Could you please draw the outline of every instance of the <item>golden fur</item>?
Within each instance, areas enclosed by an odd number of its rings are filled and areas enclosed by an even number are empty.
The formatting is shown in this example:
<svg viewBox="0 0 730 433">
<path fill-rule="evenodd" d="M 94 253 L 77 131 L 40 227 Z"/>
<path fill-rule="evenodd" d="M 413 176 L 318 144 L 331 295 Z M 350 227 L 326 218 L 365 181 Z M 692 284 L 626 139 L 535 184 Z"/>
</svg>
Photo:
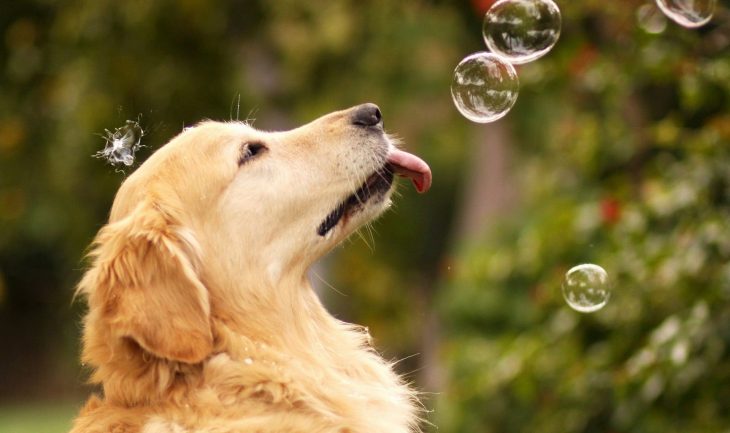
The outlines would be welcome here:
<svg viewBox="0 0 730 433">
<path fill-rule="evenodd" d="M 92 265 L 79 284 L 78 292 L 86 298 L 89 309 L 84 321 L 82 361 L 94 370 L 90 381 L 103 386 L 103 396 L 92 396 L 76 419 L 71 433 L 257 433 L 290 432 L 407 433 L 417 431 L 417 402 L 413 392 L 372 348 L 365 329 L 339 321 L 326 312 L 305 276 L 310 265 L 365 222 L 380 214 L 389 205 L 389 194 L 351 216 L 325 236 L 318 236 L 314 229 L 331 210 L 383 163 L 391 144 L 386 135 L 352 126 L 353 108 L 328 115 L 300 128 L 285 132 L 261 132 L 241 122 L 206 122 L 184 131 L 155 153 L 123 183 L 116 197 L 108 224 L 99 231 L 92 248 Z M 240 154 L 250 142 L 266 145 L 264 152 L 239 166 Z"/>
</svg>

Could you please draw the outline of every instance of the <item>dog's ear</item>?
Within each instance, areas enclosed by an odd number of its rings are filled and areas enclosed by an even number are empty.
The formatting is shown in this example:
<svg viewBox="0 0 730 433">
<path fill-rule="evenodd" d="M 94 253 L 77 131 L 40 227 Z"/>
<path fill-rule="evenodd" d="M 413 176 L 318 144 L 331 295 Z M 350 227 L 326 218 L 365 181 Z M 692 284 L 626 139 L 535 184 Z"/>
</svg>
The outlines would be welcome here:
<svg viewBox="0 0 730 433">
<path fill-rule="evenodd" d="M 94 260 L 92 267 L 81 280 L 78 291 L 87 295 L 91 314 L 95 314 L 108 325 L 113 336 L 119 338 L 131 338 L 143 349 L 158 357 L 189 363 L 198 363 L 210 354 L 213 345 L 208 292 L 200 280 L 196 269 L 199 257 L 199 249 L 191 233 L 185 231 L 170 216 L 152 202 L 141 203 L 127 218 L 109 224 L 99 231 L 91 255 Z"/>
</svg>

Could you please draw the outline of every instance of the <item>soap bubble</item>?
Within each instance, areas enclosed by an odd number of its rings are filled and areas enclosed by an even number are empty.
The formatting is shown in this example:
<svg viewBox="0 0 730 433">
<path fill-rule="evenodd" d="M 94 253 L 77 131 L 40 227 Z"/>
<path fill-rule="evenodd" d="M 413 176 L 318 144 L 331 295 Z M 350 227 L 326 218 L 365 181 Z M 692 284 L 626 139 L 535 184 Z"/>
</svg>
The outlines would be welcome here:
<svg viewBox="0 0 730 433">
<path fill-rule="evenodd" d="M 104 138 L 106 142 L 104 149 L 96 153 L 94 157 L 106 159 L 110 164 L 115 166 L 121 164 L 126 166 L 130 166 L 134 163 L 135 157 L 135 152 L 141 147 L 140 142 L 144 133 L 138 121 L 127 120 L 124 126 L 117 128 L 113 131 L 105 130 Z"/>
<path fill-rule="evenodd" d="M 498 56 L 487 52 L 478 52 L 468 56 L 461 61 L 455 69 L 451 89 L 452 98 L 459 112 L 471 121 L 482 123 L 495 121 L 505 116 L 517 100 L 519 86 L 519 82 L 516 71 L 512 65 Z"/>
<path fill-rule="evenodd" d="M 665 15 L 653 4 L 644 4 L 637 9 L 636 16 L 639 26 L 646 32 L 652 34 L 658 34 L 664 31 L 667 23 Z"/>
<path fill-rule="evenodd" d="M 689 28 L 697 28 L 709 22 L 713 16 L 716 0 L 656 0 L 657 5 L 665 15 L 680 25 Z"/>
<path fill-rule="evenodd" d="M 570 307 L 579 312 L 588 313 L 598 311 L 606 305 L 610 297 L 611 291 L 611 285 L 606 271 L 600 266 L 593 264 L 582 264 L 572 268 L 566 273 L 562 288 L 562 293 L 564 298 Z"/>
<path fill-rule="evenodd" d="M 555 44 L 559 38 L 561 26 L 561 15 L 558 6 L 551 0 L 498 0 L 486 13 L 483 25 L 483 37 L 490 51 L 503 57 L 514 64 L 523 64 L 534 60 L 546 54 Z"/>
</svg>

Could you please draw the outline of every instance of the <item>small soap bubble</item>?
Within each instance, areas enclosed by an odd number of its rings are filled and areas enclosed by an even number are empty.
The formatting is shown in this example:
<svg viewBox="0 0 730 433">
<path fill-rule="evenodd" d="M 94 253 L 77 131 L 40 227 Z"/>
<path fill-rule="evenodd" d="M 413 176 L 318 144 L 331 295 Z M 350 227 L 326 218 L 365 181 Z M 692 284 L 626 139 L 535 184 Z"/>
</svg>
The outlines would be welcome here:
<svg viewBox="0 0 730 433">
<path fill-rule="evenodd" d="M 111 165 L 116 166 L 120 164 L 127 166 L 131 166 L 135 160 L 135 153 L 141 146 L 140 142 L 144 132 L 138 121 L 131 120 L 127 120 L 125 124 L 113 131 L 105 130 L 103 137 L 106 141 L 104 149 L 94 154 L 95 157 L 106 159 Z"/>
<path fill-rule="evenodd" d="M 510 62 L 514 64 L 523 64 L 534 60 L 549 52 L 556 43 L 559 37 L 561 28 L 561 15 L 558 6 L 551 0 L 498 0 L 485 14 L 482 31 L 485 43 L 491 52 L 506 58 Z"/>
<path fill-rule="evenodd" d="M 641 6 L 637 9 L 636 16 L 639 26 L 646 32 L 652 34 L 657 34 L 661 33 L 665 30 L 667 22 L 665 15 L 653 4 L 646 4 Z"/>
<path fill-rule="evenodd" d="M 468 56 L 461 61 L 455 69 L 451 89 L 452 98 L 459 112 L 471 121 L 482 123 L 493 122 L 505 116 L 517 100 L 519 85 L 518 76 L 513 66 L 505 60 L 491 53 L 485 52 L 478 52 Z"/>
<path fill-rule="evenodd" d="M 659 9 L 668 17 L 680 25 L 689 28 L 696 28 L 705 24 L 711 20 L 715 8 L 716 0 L 656 0 Z"/>
<path fill-rule="evenodd" d="M 611 294 L 611 284 L 606 271 L 600 266 L 593 264 L 582 264 L 572 268 L 566 273 L 564 281 L 562 285 L 562 293 L 564 298 L 570 307 L 577 311 L 585 313 L 591 313 L 599 310 L 607 304 Z"/>
</svg>

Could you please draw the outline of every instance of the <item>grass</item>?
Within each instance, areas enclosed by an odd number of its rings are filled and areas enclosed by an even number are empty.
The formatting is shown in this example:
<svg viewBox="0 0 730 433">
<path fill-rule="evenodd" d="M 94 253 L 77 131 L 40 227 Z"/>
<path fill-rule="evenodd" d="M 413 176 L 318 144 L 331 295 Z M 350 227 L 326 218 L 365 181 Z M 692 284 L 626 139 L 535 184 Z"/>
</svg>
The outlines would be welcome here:
<svg viewBox="0 0 730 433">
<path fill-rule="evenodd" d="M 70 430 L 72 418 L 77 414 L 80 407 L 80 403 L 68 403 L 50 404 L 46 403 L 36 404 L 30 404 L 20 405 L 8 405 L 0 406 L 0 433 L 66 433 Z"/>
</svg>

